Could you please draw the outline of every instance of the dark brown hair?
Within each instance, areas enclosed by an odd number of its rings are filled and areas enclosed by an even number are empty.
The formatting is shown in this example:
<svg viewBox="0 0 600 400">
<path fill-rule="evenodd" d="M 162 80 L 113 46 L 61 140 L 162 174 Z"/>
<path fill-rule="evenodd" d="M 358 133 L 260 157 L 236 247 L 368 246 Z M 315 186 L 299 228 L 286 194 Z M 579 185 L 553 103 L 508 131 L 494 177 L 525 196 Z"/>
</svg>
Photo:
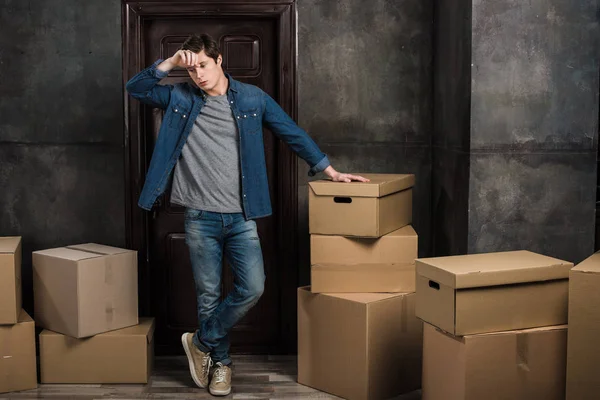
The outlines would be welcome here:
<svg viewBox="0 0 600 400">
<path fill-rule="evenodd" d="M 187 38 L 180 48 L 183 50 L 189 50 L 195 53 L 200 53 L 203 49 L 207 56 L 215 60 L 216 64 L 220 51 L 217 43 L 209 34 L 193 34 Z"/>
</svg>

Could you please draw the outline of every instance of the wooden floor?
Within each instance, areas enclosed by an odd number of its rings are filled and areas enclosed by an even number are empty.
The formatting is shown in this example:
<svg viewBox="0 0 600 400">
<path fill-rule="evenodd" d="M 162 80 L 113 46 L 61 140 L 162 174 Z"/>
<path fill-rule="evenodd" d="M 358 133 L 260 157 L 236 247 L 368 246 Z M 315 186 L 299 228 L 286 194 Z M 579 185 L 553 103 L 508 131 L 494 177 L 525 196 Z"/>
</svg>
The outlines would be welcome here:
<svg viewBox="0 0 600 400">
<path fill-rule="evenodd" d="M 0 394 L 0 399 L 63 399 L 74 400 L 117 399 L 121 400 L 136 399 L 216 399 L 205 390 L 197 388 L 190 377 L 186 357 L 158 357 L 155 362 L 155 368 L 150 382 L 146 385 L 39 385 L 38 389 L 14 393 Z M 297 369 L 296 356 L 234 356 L 233 390 L 231 394 L 221 399 L 339 399 L 339 398 L 296 383 Z M 394 400 L 417 400 L 421 398 L 418 391 L 406 395 L 394 398 Z"/>
</svg>

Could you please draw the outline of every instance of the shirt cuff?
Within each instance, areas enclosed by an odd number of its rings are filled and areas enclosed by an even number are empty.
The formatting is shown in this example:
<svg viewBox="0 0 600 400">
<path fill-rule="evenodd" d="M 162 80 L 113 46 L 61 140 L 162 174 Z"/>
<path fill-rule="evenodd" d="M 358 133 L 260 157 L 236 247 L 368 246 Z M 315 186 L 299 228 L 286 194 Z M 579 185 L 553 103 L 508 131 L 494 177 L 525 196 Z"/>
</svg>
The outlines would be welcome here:
<svg viewBox="0 0 600 400">
<path fill-rule="evenodd" d="M 167 71 L 162 71 L 157 69 L 157 66 L 161 64 L 164 60 L 163 59 L 159 59 L 153 63 L 149 68 L 149 69 L 153 74 L 156 78 L 158 78 L 162 79 L 168 76 L 169 72 Z"/>
<path fill-rule="evenodd" d="M 313 176 L 317 173 L 321 172 L 331 165 L 331 164 L 327 156 L 324 156 L 318 163 L 311 168 L 310 169 L 308 173 L 309 176 Z"/>
</svg>

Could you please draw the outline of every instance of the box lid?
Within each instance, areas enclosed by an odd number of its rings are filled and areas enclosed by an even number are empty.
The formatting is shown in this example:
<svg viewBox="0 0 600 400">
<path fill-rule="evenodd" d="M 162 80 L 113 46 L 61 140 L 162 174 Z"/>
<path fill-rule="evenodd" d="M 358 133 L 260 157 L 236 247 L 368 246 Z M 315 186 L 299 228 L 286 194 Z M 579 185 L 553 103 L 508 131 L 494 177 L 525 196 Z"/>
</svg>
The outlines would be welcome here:
<svg viewBox="0 0 600 400">
<path fill-rule="evenodd" d="M 100 257 L 101 255 L 94 253 L 72 249 L 64 247 L 42 250 L 33 252 L 34 255 L 48 256 L 67 260 L 76 261 L 93 258 Z"/>
<path fill-rule="evenodd" d="M 597 252 L 580 263 L 572 269 L 572 271 L 585 272 L 600 273 L 600 252 Z"/>
<path fill-rule="evenodd" d="M 368 182 L 360 182 L 354 181 L 349 183 L 339 182 L 334 182 L 330 180 L 320 180 L 309 182 L 309 185 L 317 196 L 343 196 L 366 197 L 380 197 L 406 189 L 414 186 L 415 178 L 414 174 L 365 174 L 355 173 L 371 180 Z"/>
<path fill-rule="evenodd" d="M 504 252 L 417 259 L 416 264 L 417 274 L 426 277 L 439 283 L 456 289 L 542 281 L 561 279 L 567 279 L 573 263 L 527 251 L 510 251 Z"/>
<path fill-rule="evenodd" d="M 15 253 L 21 241 L 21 237 L 19 236 L 15 236 L 17 237 L 0 237 L 0 253 Z"/>
<path fill-rule="evenodd" d="M 113 247 L 100 244 L 92 243 L 86 243 L 88 244 L 83 244 L 67 246 L 67 248 L 77 250 L 100 254 L 101 255 L 111 255 L 124 253 L 133 251 L 126 249 Z"/>
<path fill-rule="evenodd" d="M 85 244 L 75 245 L 70 246 L 43 250 L 32 252 L 35 254 L 54 257 L 74 261 L 82 261 L 80 260 L 95 258 L 108 255 L 120 254 L 122 253 L 131 252 L 131 250 L 113 247 L 92 243 Z"/>
</svg>

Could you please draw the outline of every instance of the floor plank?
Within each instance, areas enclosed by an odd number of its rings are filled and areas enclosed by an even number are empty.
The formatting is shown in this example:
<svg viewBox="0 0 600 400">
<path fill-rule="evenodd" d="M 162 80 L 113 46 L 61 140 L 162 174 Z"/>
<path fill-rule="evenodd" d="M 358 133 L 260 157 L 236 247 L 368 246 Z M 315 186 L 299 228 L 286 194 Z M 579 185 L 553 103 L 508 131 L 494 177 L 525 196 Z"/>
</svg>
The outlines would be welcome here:
<svg viewBox="0 0 600 400">
<path fill-rule="evenodd" d="M 111 399 L 116 400 L 153 399 L 169 399 L 173 400 L 184 399 L 216 399 L 205 390 L 197 388 L 190 378 L 186 357 L 156 357 L 155 367 L 149 383 L 145 385 L 119 384 L 70 385 L 60 384 L 40 384 L 37 389 L 13 393 L 0 394 L 1 400 L 18 399 L 58 399 L 81 400 Z M 297 360 L 295 356 L 234 356 L 233 392 L 221 399 L 251 400 L 255 399 L 266 400 L 313 399 L 340 399 L 340 398 L 297 383 Z M 392 399 L 396 400 L 421 400 L 420 392 L 414 392 Z"/>
</svg>

